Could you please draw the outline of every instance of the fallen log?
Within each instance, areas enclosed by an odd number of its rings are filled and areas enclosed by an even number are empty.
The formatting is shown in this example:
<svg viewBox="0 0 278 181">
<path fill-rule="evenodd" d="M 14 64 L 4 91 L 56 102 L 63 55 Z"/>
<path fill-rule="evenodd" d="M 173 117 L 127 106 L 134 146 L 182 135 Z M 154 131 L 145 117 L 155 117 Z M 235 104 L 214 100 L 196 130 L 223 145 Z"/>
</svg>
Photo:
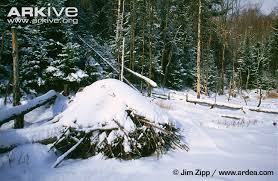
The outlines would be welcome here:
<svg viewBox="0 0 278 181">
<path fill-rule="evenodd" d="M 241 120 L 243 118 L 234 116 L 226 115 L 221 115 L 221 117 L 226 118 L 237 120 Z"/>
<path fill-rule="evenodd" d="M 123 68 L 135 76 L 143 80 L 152 87 L 154 87 L 152 88 L 158 87 L 157 83 L 152 80 L 149 78 L 142 75 L 138 73 L 133 71 L 130 69 L 126 67 Z"/>
<path fill-rule="evenodd" d="M 278 111 L 277 110 L 267 109 L 255 107 L 249 107 L 247 108 L 251 111 L 260 112 L 274 114 L 278 114 Z"/>
<path fill-rule="evenodd" d="M 10 108 L 5 109 L 0 111 L 0 126 L 12 120 L 29 112 L 47 103 L 56 99 L 57 94 L 55 91 L 51 90 L 45 94 L 34 99 L 29 101 L 27 104 L 17 106 Z"/>
<path fill-rule="evenodd" d="M 52 144 L 49 149 L 52 149 L 59 142 L 60 142 L 62 138 L 66 136 L 65 134 L 70 130 L 70 127 L 67 127 L 62 124 L 58 122 L 57 123 L 44 125 L 43 126 L 20 129 L 18 129 L 4 130 L 0 132 L 0 153 L 3 153 L 9 151 L 15 147 L 20 145 L 33 143 Z M 84 129 L 73 129 L 79 132 L 83 132 L 90 133 L 97 131 L 111 131 L 116 130 L 119 128 L 111 127 L 98 127 L 100 128 Z"/>
<path fill-rule="evenodd" d="M 152 97 L 166 100 L 169 100 L 169 94 L 168 96 L 163 94 L 158 94 L 160 93 L 153 92 L 152 95 Z"/>
<path fill-rule="evenodd" d="M 188 97 L 188 95 L 186 95 L 186 102 L 197 104 L 206 105 L 211 107 L 212 108 L 216 107 L 223 108 L 231 109 L 236 110 L 241 110 L 245 113 L 244 109 L 245 110 L 246 110 L 258 112 L 274 114 L 278 114 L 278 110 L 269 109 L 261 108 L 256 107 L 244 106 L 233 104 L 227 104 L 225 103 L 212 101 L 208 100 L 192 99 L 190 100 Z"/>
<path fill-rule="evenodd" d="M 36 127 L 20 129 L 2 130 L 0 133 L 0 153 L 2 153 L 8 151 L 17 146 L 20 145 L 31 143 L 40 142 L 38 143 L 48 144 L 55 141 L 59 135 L 60 135 L 65 131 L 66 127 L 65 127 L 59 123 L 58 123 L 47 125 Z"/>
<path fill-rule="evenodd" d="M 214 101 L 206 100 L 194 99 L 190 100 L 188 97 L 188 95 L 186 95 L 186 102 L 197 104 L 205 105 L 210 106 L 211 106 L 211 108 L 217 107 L 221 108 L 225 108 L 237 110 L 242 110 L 243 108 L 243 106 L 233 104 L 229 104 L 229 105 L 224 103 L 218 102 L 217 103 Z"/>
</svg>

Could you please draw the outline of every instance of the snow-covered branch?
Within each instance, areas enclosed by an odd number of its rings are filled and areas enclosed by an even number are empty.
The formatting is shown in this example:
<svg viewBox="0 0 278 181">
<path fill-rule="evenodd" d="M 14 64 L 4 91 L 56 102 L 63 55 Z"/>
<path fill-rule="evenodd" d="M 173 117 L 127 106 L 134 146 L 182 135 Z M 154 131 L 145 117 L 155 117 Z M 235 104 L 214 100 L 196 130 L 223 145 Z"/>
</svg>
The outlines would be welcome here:
<svg viewBox="0 0 278 181">
<path fill-rule="evenodd" d="M 34 99 L 29 101 L 27 104 L 17 106 L 10 108 L 5 109 L 0 111 L 0 126 L 5 123 L 16 118 L 17 117 L 21 115 L 23 115 L 33 110 L 38 107 L 43 105 L 55 99 L 57 95 L 57 94 L 55 91 L 51 90 L 45 94 Z"/>
<path fill-rule="evenodd" d="M 56 168 L 66 157 L 80 145 L 85 138 L 84 136 L 83 138 L 82 138 L 71 148 L 66 152 L 59 157 L 58 157 L 56 161 L 52 166 L 52 168 Z"/>
<path fill-rule="evenodd" d="M 136 72 L 135 72 L 128 68 L 124 67 L 127 71 L 131 73 L 137 77 L 143 80 L 148 84 L 152 86 L 154 88 L 158 87 L 157 83 L 147 77 L 144 76 Z"/>
</svg>

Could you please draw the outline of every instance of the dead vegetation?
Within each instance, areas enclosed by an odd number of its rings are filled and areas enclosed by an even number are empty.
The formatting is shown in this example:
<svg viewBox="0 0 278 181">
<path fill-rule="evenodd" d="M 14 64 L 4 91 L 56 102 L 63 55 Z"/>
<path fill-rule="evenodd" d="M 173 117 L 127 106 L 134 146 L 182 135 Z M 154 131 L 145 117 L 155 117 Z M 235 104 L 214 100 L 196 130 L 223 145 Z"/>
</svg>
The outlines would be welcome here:
<svg viewBox="0 0 278 181">
<path fill-rule="evenodd" d="M 271 92 L 267 92 L 262 95 L 262 100 L 273 99 L 278 99 L 278 93 L 277 93 L 273 91 L 269 91 Z M 259 100 L 260 99 L 260 95 L 256 96 L 257 99 Z"/>
<path fill-rule="evenodd" d="M 243 118 L 239 120 L 232 119 L 228 119 L 214 120 L 212 122 L 219 126 L 226 128 L 235 128 L 240 127 L 238 128 L 247 127 L 253 126 L 263 123 L 255 119 L 253 120 L 247 120 Z"/>
<path fill-rule="evenodd" d="M 132 132 L 128 132 L 120 123 L 113 119 L 117 126 L 112 128 L 108 128 L 104 125 L 99 128 L 92 128 L 80 129 L 68 127 L 64 132 L 52 145 L 50 149 L 54 149 L 63 154 L 58 159 L 52 167 L 56 167 L 66 158 L 71 158 L 75 159 L 80 158 L 87 158 L 98 154 L 102 154 L 108 158 L 117 158 L 127 160 L 149 156 L 153 154 L 159 155 L 165 153 L 167 150 L 179 148 L 188 151 L 189 149 L 181 140 L 181 136 L 178 129 L 176 129 L 173 125 L 156 123 L 152 122 L 141 116 L 137 115 L 130 110 L 127 110 L 128 117 L 132 120 L 136 127 Z"/>
<path fill-rule="evenodd" d="M 278 99 L 278 93 L 273 91 L 268 91 L 270 92 L 267 92 L 265 96 L 264 95 L 263 99 Z"/>
<path fill-rule="evenodd" d="M 154 103 L 160 107 L 160 108 L 168 110 L 172 110 L 173 109 L 171 104 L 169 102 L 161 100 L 155 100 L 155 102 Z"/>
</svg>

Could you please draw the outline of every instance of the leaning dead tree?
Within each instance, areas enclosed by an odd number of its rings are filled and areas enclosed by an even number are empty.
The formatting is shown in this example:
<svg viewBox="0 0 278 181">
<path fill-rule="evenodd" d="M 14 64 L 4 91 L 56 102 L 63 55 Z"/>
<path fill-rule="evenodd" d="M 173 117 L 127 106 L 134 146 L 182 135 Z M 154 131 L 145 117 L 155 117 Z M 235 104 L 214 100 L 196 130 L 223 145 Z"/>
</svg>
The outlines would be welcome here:
<svg viewBox="0 0 278 181">
<path fill-rule="evenodd" d="M 111 61 L 115 63 L 115 65 L 114 66 L 111 62 L 101 55 L 101 53 L 99 52 L 84 40 L 82 37 L 78 36 L 78 37 L 86 46 L 92 50 L 107 64 L 113 69 L 116 73 L 121 74 L 122 70 L 120 73 L 119 69 L 121 69 L 118 67 L 122 67 L 122 68 L 138 78 L 142 80 L 152 87 L 154 88 L 158 86 L 156 82 L 155 82 L 149 78 L 138 73 L 124 66 L 117 64 L 119 63 L 115 61 Z M 138 90 L 123 76 L 122 75 L 123 80 L 132 87 L 136 90 Z"/>
<path fill-rule="evenodd" d="M 0 111 L 0 126 L 9 121 L 15 119 L 19 117 L 23 117 L 24 115 L 25 114 L 43 105 L 56 99 L 57 94 L 56 92 L 52 90 L 45 94 L 32 100 L 31 100 L 27 103 L 23 105 L 19 105 L 14 107 L 5 109 Z"/>
</svg>

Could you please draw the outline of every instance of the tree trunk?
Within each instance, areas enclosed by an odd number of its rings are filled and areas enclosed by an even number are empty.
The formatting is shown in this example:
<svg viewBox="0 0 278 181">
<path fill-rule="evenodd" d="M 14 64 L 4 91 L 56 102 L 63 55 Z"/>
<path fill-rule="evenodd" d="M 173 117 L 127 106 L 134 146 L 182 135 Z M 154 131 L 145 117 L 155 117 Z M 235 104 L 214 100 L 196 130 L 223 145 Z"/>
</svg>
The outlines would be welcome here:
<svg viewBox="0 0 278 181">
<path fill-rule="evenodd" d="M 245 86 L 246 92 L 248 89 L 248 85 L 249 83 L 250 71 L 248 67 L 247 74 L 246 85 Z"/>
<path fill-rule="evenodd" d="M 229 84 L 229 88 L 228 97 L 228 101 L 230 101 L 230 98 L 232 94 L 232 84 L 230 80 Z"/>
<path fill-rule="evenodd" d="M 7 86 L 6 87 L 6 91 L 4 101 L 4 105 L 7 105 L 7 100 L 10 93 L 11 83 L 13 80 L 12 81 L 13 77 L 13 76 L 11 73 L 10 75 Z"/>
<path fill-rule="evenodd" d="M 276 81 L 276 90 L 278 94 L 278 76 L 277 74 Z"/>
<path fill-rule="evenodd" d="M 208 82 L 209 80 L 208 81 L 209 77 L 209 70 L 208 69 L 210 68 L 206 68 L 205 71 L 205 83 L 204 87 L 205 91 L 205 95 L 208 96 L 209 94 Z M 211 52 L 210 53 L 211 48 L 211 44 L 212 36 L 210 31 L 209 35 L 208 48 L 210 54 Z"/>
<path fill-rule="evenodd" d="M 120 65 L 120 73 L 119 78 L 122 82 L 124 78 L 123 73 L 123 68 L 124 70 L 123 64 L 122 66 L 124 59 L 124 42 L 125 44 L 124 40 L 125 42 L 124 37 L 124 20 L 125 4 L 125 0 L 123 0 L 122 5 L 121 19 L 120 28 L 120 39 L 118 39 L 122 41 L 121 52 L 121 58 L 119 60 L 119 64 L 122 65 L 121 67 Z M 120 56 L 120 53 L 119 54 Z"/>
<path fill-rule="evenodd" d="M 231 91 L 232 95 L 230 96 L 235 97 L 235 90 L 236 86 L 235 79 L 235 61 L 233 58 L 232 66 L 232 70 L 233 68 L 232 73 L 232 80 Z M 235 57 L 235 52 L 233 49 L 233 54 L 235 58 L 236 56 Z"/>
<path fill-rule="evenodd" d="M 122 46 L 122 54 L 121 63 L 121 67 L 120 80 L 123 81 L 124 79 L 123 80 L 124 74 L 123 75 L 124 71 L 124 62 L 125 48 L 125 37 L 123 37 Z"/>
<path fill-rule="evenodd" d="M 162 87 L 165 87 L 165 77 L 167 66 L 167 61 L 170 61 L 168 60 L 167 59 L 167 55 L 166 57 L 168 50 L 167 51 L 168 42 L 165 40 L 167 40 L 167 36 L 168 20 L 169 14 L 168 16 L 169 10 L 169 0 L 165 0 L 163 4 L 163 16 L 165 12 L 165 17 L 162 21 L 162 37 L 163 45 L 162 52 L 161 63 L 162 71 L 164 74 L 164 76 L 162 76 L 161 80 L 163 83 L 162 82 Z"/>
<path fill-rule="evenodd" d="M 152 7 L 153 8 L 151 3 L 152 1 L 150 0 L 149 3 L 149 25 L 150 23 L 149 30 L 149 77 L 151 80 L 152 76 L 152 57 L 153 59 L 152 50 L 152 25 L 153 11 Z M 148 84 L 148 96 L 151 96 L 152 87 Z"/>
<path fill-rule="evenodd" d="M 262 89 L 260 87 L 259 94 L 259 102 L 257 106 L 258 107 L 260 107 L 262 100 L 263 95 L 262 94 Z"/>
<path fill-rule="evenodd" d="M 201 87 L 200 83 L 201 85 L 201 70 L 200 66 L 201 62 L 201 11 L 202 13 L 201 9 L 202 7 L 201 0 L 199 0 L 199 5 L 198 22 L 198 27 L 197 44 L 197 68 L 196 66 L 197 70 L 197 96 L 198 100 L 200 97 Z"/>
<path fill-rule="evenodd" d="M 116 52 L 118 63 L 120 59 L 119 56 L 120 52 L 119 50 L 120 46 L 119 42 L 120 38 L 120 29 L 121 23 L 120 25 L 121 21 L 121 0 L 118 0 L 118 4 L 117 15 L 116 30 L 116 36 L 115 40 L 116 46 Z"/>
<path fill-rule="evenodd" d="M 145 16 L 143 17 L 143 21 L 142 36 L 142 47 L 141 62 L 141 75 L 145 74 L 144 73 L 144 69 L 145 59 L 144 55 L 145 57 Z M 141 92 L 143 89 L 143 81 L 141 81 Z"/>
<path fill-rule="evenodd" d="M 239 83 L 238 90 L 238 94 L 242 94 L 242 89 L 243 85 L 242 80 L 242 73 L 240 70 L 239 75 Z"/>
<path fill-rule="evenodd" d="M 63 94 L 65 96 L 69 96 L 69 87 L 67 83 L 64 83 L 64 87 L 63 85 L 64 89 Z"/>
<path fill-rule="evenodd" d="M 135 33 L 136 23 L 135 19 L 136 11 L 135 6 L 136 8 L 135 2 L 136 4 L 136 0 L 132 0 L 132 7 L 131 5 L 132 10 L 131 25 L 131 37 L 130 54 L 130 64 L 129 66 L 131 70 L 134 70 L 135 62 L 135 52 L 134 54 L 135 46 Z"/>
<path fill-rule="evenodd" d="M 12 27 L 12 48 L 13 66 L 13 106 L 21 105 L 20 104 L 20 96 L 19 79 L 19 75 L 18 58 L 18 49 L 16 32 L 16 28 L 14 27 Z M 23 128 L 24 126 L 24 115 L 17 117 L 15 120 L 14 128 Z"/>
<path fill-rule="evenodd" d="M 172 57 L 172 48 L 170 48 L 170 51 L 168 57 L 168 62 L 165 68 L 165 70 L 163 82 L 163 86 L 167 85 L 166 84 L 166 83 L 168 76 L 169 68 L 171 63 Z"/>
<path fill-rule="evenodd" d="M 0 52 L 0 65 L 2 61 L 2 55 L 4 47 L 4 38 L 5 32 L 2 33 L 2 38 Z"/>
<path fill-rule="evenodd" d="M 224 42 L 222 51 L 221 66 L 221 74 L 220 78 L 221 78 L 220 82 L 221 80 L 220 84 L 221 88 L 220 86 L 220 90 L 219 94 L 222 95 L 224 94 L 224 69 L 225 55 L 226 43 Z"/>
</svg>

